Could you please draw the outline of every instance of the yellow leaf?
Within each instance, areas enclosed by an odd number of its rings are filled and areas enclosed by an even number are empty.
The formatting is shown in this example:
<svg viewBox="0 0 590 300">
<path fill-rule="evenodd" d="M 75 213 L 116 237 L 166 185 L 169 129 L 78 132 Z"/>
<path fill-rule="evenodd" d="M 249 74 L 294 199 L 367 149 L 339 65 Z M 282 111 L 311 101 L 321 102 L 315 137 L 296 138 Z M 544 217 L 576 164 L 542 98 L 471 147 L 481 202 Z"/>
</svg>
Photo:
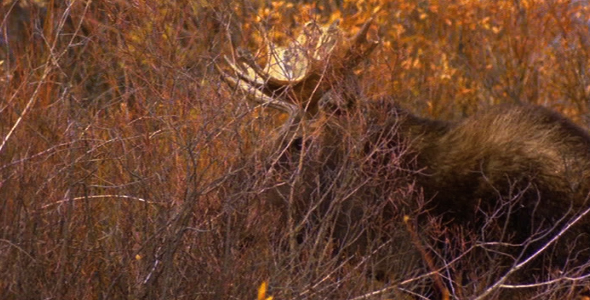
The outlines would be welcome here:
<svg viewBox="0 0 590 300">
<path fill-rule="evenodd" d="M 266 298 L 267 282 L 265 281 L 263 281 L 258 290 L 258 295 L 257 300 L 269 300 Z M 272 300 L 272 297 L 270 297 L 271 299 Z"/>
</svg>

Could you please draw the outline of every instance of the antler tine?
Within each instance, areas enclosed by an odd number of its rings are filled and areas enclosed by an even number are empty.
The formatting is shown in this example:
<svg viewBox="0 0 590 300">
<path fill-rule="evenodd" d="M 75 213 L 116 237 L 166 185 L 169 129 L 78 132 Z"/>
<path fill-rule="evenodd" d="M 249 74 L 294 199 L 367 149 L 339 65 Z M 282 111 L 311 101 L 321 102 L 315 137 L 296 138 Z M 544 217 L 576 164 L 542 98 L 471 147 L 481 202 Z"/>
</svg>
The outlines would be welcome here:
<svg viewBox="0 0 590 300">
<path fill-rule="evenodd" d="M 370 26 L 373 22 L 373 18 L 369 18 L 363 25 L 357 34 L 350 39 L 350 43 L 351 45 L 346 56 L 349 58 L 349 66 L 353 66 L 357 65 L 359 61 L 370 54 L 376 47 L 379 43 L 379 40 L 375 41 L 368 41 L 367 36 Z"/>
<path fill-rule="evenodd" d="M 320 32 L 311 33 L 312 37 L 309 37 L 310 42 L 310 46 L 314 48 L 308 50 L 311 50 L 310 56 L 316 63 L 318 62 L 322 63 L 336 50 L 341 46 L 342 38 L 342 34 L 341 30 L 339 26 L 340 22 L 340 19 L 337 19 L 328 26 L 321 26 L 319 29 Z M 316 36 L 312 36 L 315 34 Z"/>
<path fill-rule="evenodd" d="M 251 101 L 258 104 L 276 109 L 283 112 L 287 113 L 288 119 L 283 126 L 282 132 L 286 132 L 292 128 L 293 124 L 297 124 L 301 120 L 302 116 L 301 110 L 297 105 L 270 97 L 265 94 L 258 88 L 239 78 L 226 74 L 216 63 L 215 66 L 222 76 L 222 78 L 230 88 L 238 89 L 244 92 L 247 98 Z"/>
<path fill-rule="evenodd" d="M 255 84 L 259 86 L 263 86 L 265 84 L 264 79 L 260 76 L 258 76 L 258 72 L 252 67 L 251 67 L 249 63 L 244 63 L 244 58 L 238 54 L 238 58 L 239 62 L 233 63 L 228 57 L 224 55 L 224 59 L 231 69 L 242 79 L 252 84 Z M 219 67 L 215 66 L 219 69 Z"/>
<path fill-rule="evenodd" d="M 371 24 L 372 24 L 373 20 L 373 18 L 368 18 L 370 19 L 367 19 L 359 31 L 352 39 L 355 43 L 359 44 L 367 42 L 367 38 L 366 37 Z"/>
<path fill-rule="evenodd" d="M 299 108 L 297 105 L 273 98 L 265 94 L 257 87 L 251 84 L 246 80 L 234 77 L 226 73 L 216 64 L 215 66 L 222 76 L 222 78 L 231 88 L 238 89 L 244 92 L 247 98 L 251 101 L 255 103 L 273 108 L 287 113 L 291 116 L 295 116 L 298 112 Z M 239 76 L 244 75 L 238 72 Z"/>
</svg>

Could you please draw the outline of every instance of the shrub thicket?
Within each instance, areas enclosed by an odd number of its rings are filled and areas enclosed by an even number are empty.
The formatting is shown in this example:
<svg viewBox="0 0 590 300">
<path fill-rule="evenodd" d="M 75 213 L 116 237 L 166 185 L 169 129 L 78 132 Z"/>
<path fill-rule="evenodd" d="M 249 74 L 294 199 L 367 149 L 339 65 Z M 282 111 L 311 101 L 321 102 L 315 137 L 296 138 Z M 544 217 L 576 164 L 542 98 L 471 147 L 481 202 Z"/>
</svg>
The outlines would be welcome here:
<svg viewBox="0 0 590 300">
<path fill-rule="evenodd" d="M 266 150 L 284 117 L 263 109 L 252 110 L 241 96 L 224 85 L 213 65 L 237 46 L 257 49 L 264 43 L 259 26 L 265 27 L 276 41 L 287 41 L 301 24 L 311 19 L 325 23 L 341 17 L 343 29 L 354 31 L 369 17 L 374 16 L 382 44 L 358 69 L 364 94 L 375 98 L 391 94 L 397 103 L 423 116 L 452 120 L 500 103 L 536 103 L 562 112 L 584 128 L 589 128 L 588 105 L 590 97 L 588 24 L 590 15 L 585 1 L 414 1 L 408 0 L 328 1 L 149 1 L 5 1 L 1 7 L 0 66 L 0 257 L 0 299 L 253 299 L 261 281 L 270 280 L 269 294 L 278 299 L 352 299 L 406 298 L 432 292 L 432 266 L 440 266 L 453 295 L 463 298 L 477 297 L 495 282 L 493 276 L 463 279 L 473 274 L 459 272 L 432 248 L 434 238 L 461 230 L 445 228 L 436 218 L 420 223 L 404 222 L 403 215 L 420 216 L 421 192 L 400 176 L 394 163 L 389 178 L 363 181 L 364 185 L 392 183 L 391 201 L 414 203 L 395 212 L 394 221 L 381 219 L 382 203 L 368 203 L 365 215 L 354 226 L 378 228 L 371 232 L 371 249 L 384 255 L 360 257 L 340 252 L 330 236 L 330 226 L 311 221 L 302 236 L 291 235 L 277 207 L 263 205 L 259 195 L 271 182 L 264 166 L 272 154 Z M 573 285 L 588 284 L 583 274 L 570 273 L 573 278 L 550 281 L 538 277 L 540 299 L 574 297 Z M 461 251 L 481 234 L 461 232 L 448 251 Z M 393 260 L 396 269 L 385 280 L 379 274 L 380 259 Z M 363 168 L 357 160 L 339 167 L 357 179 Z M 400 240 L 410 240 L 422 253 L 402 256 L 407 250 L 394 243 Z M 351 150 L 363 137 L 361 131 L 342 138 Z M 467 256 L 460 266 L 468 268 L 480 264 Z M 342 180 L 340 194 L 352 188 Z M 420 261 L 427 268 L 413 269 L 413 262 Z M 478 277 L 487 274 L 473 267 Z"/>
</svg>

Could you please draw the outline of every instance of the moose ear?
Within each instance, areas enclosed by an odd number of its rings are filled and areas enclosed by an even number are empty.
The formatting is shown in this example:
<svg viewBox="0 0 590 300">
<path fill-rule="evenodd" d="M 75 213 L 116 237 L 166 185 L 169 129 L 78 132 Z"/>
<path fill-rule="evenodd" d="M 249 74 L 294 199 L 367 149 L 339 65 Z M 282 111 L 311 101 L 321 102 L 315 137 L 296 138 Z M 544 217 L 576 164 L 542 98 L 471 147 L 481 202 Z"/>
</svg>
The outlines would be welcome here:
<svg viewBox="0 0 590 300">
<path fill-rule="evenodd" d="M 318 102 L 319 107 L 322 112 L 329 114 L 336 114 L 348 108 L 346 104 L 345 106 L 345 102 L 341 94 L 335 93 L 332 89 L 323 95 Z"/>
</svg>

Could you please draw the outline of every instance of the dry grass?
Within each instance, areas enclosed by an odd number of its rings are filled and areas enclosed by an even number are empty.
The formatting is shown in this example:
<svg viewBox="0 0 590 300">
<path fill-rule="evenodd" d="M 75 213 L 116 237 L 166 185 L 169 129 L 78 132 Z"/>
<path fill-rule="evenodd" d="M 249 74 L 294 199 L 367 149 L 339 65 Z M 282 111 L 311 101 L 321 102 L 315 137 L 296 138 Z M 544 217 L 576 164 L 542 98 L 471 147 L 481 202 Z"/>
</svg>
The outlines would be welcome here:
<svg viewBox="0 0 590 300">
<path fill-rule="evenodd" d="M 0 109 L 0 299 L 253 299 L 262 280 L 270 280 L 269 294 L 278 299 L 352 299 L 386 287 L 388 291 L 370 295 L 371 299 L 409 299 L 405 291 L 427 293 L 431 277 L 401 265 L 387 286 L 365 274 L 376 274 L 377 257 L 350 257 L 340 252 L 329 238 L 330 222 L 305 228 L 306 236 L 294 249 L 280 212 L 260 204 L 258 194 L 269 182 L 265 176 L 265 163 L 273 156 L 261 150 L 273 136 L 272 127 L 281 119 L 267 111 L 251 111 L 240 96 L 223 85 L 213 66 L 222 53 L 230 53 L 230 44 L 257 48 L 262 40 L 254 24 L 277 28 L 276 39 L 286 39 L 291 29 L 312 17 L 325 21 L 342 16 L 344 29 L 353 28 L 374 13 L 383 45 L 362 68 L 363 86 L 367 95 L 392 94 L 399 103 L 422 115 L 450 120 L 502 102 L 531 102 L 553 107 L 587 128 L 590 85 L 587 70 L 590 46 L 587 36 L 590 13 L 584 2 L 556 1 L 318 1 L 313 4 L 282 1 L 265 6 L 263 2 L 151 1 L 51 1 L 42 7 L 5 4 L 2 8 Z M 419 207 L 399 208 L 396 220 L 383 220 L 371 213 L 382 208 L 380 203 L 370 203 L 358 226 L 376 228 L 370 249 L 400 259 L 390 253 L 404 253 L 393 244 L 414 230 L 389 230 L 403 227 L 403 215 L 420 216 Z M 408 183 L 396 182 L 390 201 L 420 200 L 420 192 Z M 561 281 L 543 287 L 544 299 L 569 295 Z M 441 237 L 437 221 L 432 220 L 424 236 Z M 483 292 L 483 287 L 467 287 L 470 296 Z M 344 171 L 360 167 L 353 162 L 339 166 Z M 362 184 L 384 183 L 382 178 Z"/>
</svg>

